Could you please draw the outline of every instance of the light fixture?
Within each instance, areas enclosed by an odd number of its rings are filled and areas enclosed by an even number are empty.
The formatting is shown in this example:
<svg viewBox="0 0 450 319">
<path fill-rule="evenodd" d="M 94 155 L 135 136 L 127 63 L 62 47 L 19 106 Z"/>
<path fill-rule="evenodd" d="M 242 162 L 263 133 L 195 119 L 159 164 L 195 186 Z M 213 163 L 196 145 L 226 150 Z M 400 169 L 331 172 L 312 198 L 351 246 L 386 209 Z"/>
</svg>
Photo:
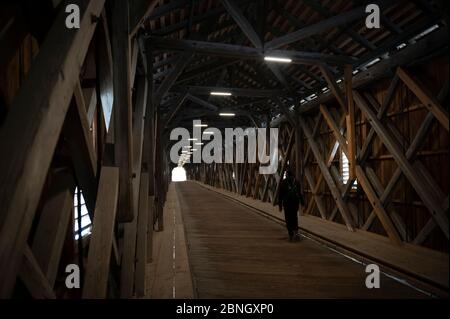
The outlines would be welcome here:
<svg viewBox="0 0 450 319">
<path fill-rule="evenodd" d="M 195 148 L 190 151 L 198 151 L 198 149 L 195 149 Z"/>
<path fill-rule="evenodd" d="M 208 127 L 208 125 L 206 124 L 195 124 L 194 127 Z"/>
<path fill-rule="evenodd" d="M 232 95 L 231 92 L 224 92 L 212 91 L 211 90 L 210 95 L 221 96 L 230 96 Z"/>
<path fill-rule="evenodd" d="M 212 135 L 215 133 L 211 131 L 204 131 L 203 134 L 208 135 Z"/>
<path fill-rule="evenodd" d="M 235 116 L 235 113 L 219 113 L 219 116 L 227 117 L 231 117 Z"/>
<path fill-rule="evenodd" d="M 291 63 L 292 61 L 292 59 L 288 58 L 277 57 L 271 56 L 265 56 L 264 59 L 266 61 L 274 62 L 287 63 Z"/>
<path fill-rule="evenodd" d="M 199 139 L 195 138 L 188 138 L 188 141 L 196 141 Z"/>
<path fill-rule="evenodd" d="M 185 146 L 183 147 L 185 148 L 191 148 L 193 146 L 187 145 Z"/>
<path fill-rule="evenodd" d="M 196 142 L 198 143 L 194 143 L 194 145 L 204 145 L 204 143 L 200 142 Z"/>
</svg>

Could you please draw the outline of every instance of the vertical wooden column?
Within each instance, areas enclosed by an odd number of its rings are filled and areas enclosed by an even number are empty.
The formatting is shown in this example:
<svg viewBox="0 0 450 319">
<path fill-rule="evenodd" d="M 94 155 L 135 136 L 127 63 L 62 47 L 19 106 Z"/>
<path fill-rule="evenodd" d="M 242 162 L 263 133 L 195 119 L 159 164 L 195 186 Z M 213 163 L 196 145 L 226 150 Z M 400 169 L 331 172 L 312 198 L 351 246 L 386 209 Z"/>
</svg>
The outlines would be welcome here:
<svg viewBox="0 0 450 319">
<path fill-rule="evenodd" d="M 148 94 L 145 121 L 145 132 L 143 156 L 143 171 L 147 171 L 147 175 L 149 180 L 148 189 L 148 215 L 147 248 L 147 262 L 152 262 L 153 244 L 153 236 L 155 209 L 154 201 L 155 191 L 154 161 L 155 157 L 154 142 L 154 132 L 155 128 L 154 123 L 154 96 L 153 73 L 153 53 L 148 43 L 145 47 L 145 56 L 147 71 Z"/>
<path fill-rule="evenodd" d="M 302 136 L 300 127 L 298 123 L 298 120 L 296 120 L 297 123 L 295 129 L 295 164 L 296 162 L 295 171 L 296 179 L 301 182 L 303 174 L 302 175 L 303 169 L 303 159 L 302 155 L 303 151 L 303 138 Z M 302 190 L 303 188 L 302 183 L 300 183 L 301 185 Z"/>
<path fill-rule="evenodd" d="M 158 231 L 163 231 L 164 229 L 163 211 L 162 206 L 163 195 L 162 174 L 163 167 L 162 164 L 162 154 L 161 135 L 161 131 L 163 127 L 160 112 L 157 110 L 155 118 L 155 164 L 154 168 L 155 180 L 154 188 L 155 192 L 155 211 L 157 215 L 158 223 Z"/>
<path fill-rule="evenodd" d="M 0 190 L 0 297 L 6 298 L 11 295 L 21 263 L 26 242 L 50 165 L 59 137 L 77 79 L 96 26 L 91 16 L 100 16 L 105 0 L 91 0 L 89 1 L 79 1 L 80 15 L 80 28 L 71 30 L 65 28 L 66 13 L 62 11 L 58 14 L 41 47 L 38 55 L 33 61 L 33 66 L 17 94 L 0 133 L 0 148 L 2 152 L 0 159 L 0 172 L 2 179 Z"/>
<path fill-rule="evenodd" d="M 95 210 L 87 264 L 86 269 L 86 276 L 82 294 L 83 298 L 106 298 L 107 286 L 114 231 L 118 193 L 118 185 L 119 175 L 118 168 L 114 167 L 103 167 L 101 171 L 98 194 Z"/>
<path fill-rule="evenodd" d="M 143 173 L 142 172 L 140 182 L 139 207 L 137 219 L 137 232 L 136 255 L 135 280 L 135 285 L 136 297 L 144 297 L 146 290 L 146 285 L 147 243 L 148 212 L 148 186 L 149 182 L 148 173 Z"/>
<path fill-rule="evenodd" d="M 348 107 L 346 119 L 347 129 L 348 156 L 349 166 L 349 175 L 351 181 L 356 177 L 356 149 L 355 116 L 355 108 L 352 89 L 352 78 L 353 74 L 351 65 L 346 65 L 344 69 L 345 85 L 347 104 Z"/>
<path fill-rule="evenodd" d="M 114 103 L 113 109 L 114 113 L 115 147 L 115 165 L 120 168 L 119 196 L 118 209 L 118 218 L 120 222 L 131 222 L 134 215 L 132 201 L 133 201 L 132 172 L 132 117 L 130 75 L 130 50 L 129 27 L 129 18 L 128 14 L 129 8 L 128 1 L 114 0 L 113 5 L 112 42 L 113 70 Z"/>
</svg>

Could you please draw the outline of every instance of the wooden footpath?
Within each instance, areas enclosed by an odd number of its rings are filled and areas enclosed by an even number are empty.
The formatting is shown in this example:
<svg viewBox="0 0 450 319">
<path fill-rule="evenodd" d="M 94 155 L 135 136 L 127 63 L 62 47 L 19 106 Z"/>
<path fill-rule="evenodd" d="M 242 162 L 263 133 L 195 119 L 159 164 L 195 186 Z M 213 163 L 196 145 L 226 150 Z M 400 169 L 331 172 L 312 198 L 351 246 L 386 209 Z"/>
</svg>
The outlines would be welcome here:
<svg viewBox="0 0 450 319">
<path fill-rule="evenodd" d="M 379 289 L 367 289 L 365 283 L 367 274 L 364 266 L 309 239 L 304 239 L 298 243 L 290 243 L 287 239 L 287 233 L 284 227 L 256 213 L 252 210 L 194 182 L 183 182 L 175 185 L 184 222 L 191 273 L 197 298 L 426 298 L 427 296 L 384 275 L 381 276 Z"/>
</svg>

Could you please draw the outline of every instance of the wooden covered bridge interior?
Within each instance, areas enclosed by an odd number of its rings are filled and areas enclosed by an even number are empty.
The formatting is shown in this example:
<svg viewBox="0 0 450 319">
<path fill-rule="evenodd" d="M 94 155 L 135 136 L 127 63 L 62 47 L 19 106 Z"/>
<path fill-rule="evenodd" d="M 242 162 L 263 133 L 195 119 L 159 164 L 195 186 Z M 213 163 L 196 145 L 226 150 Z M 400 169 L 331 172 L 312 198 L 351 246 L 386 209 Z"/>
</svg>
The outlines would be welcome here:
<svg viewBox="0 0 450 319">
<path fill-rule="evenodd" d="M 448 297 L 449 284 L 448 157 L 448 5 L 446 1 L 320 0 L 26 0 L 0 2 L 0 298 L 363 298 Z M 174 141 L 169 138 L 173 128 L 185 128 L 192 134 L 195 119 L 224 134 L 226 128 L 278 128 L 278 165 L 274 174 L 259 174 L 262 163 L 253 161 L 246 152 L 243 163 L 192 163 L 192 155 L 208 142 L 192 139 L 176 163 L 169 158 Z M 283 214 L 277 210 L 278 190 L 288 167 L 300 182 L 306 203 L 299 213 L 302 242 L 288 243 Z M 381 271 L 380 288 L 367 289 L 365 266 L 376 263 Z M 379 27 L 367 26 L 369 3 L 380 9 Z M 188 182 L 171 182 L 173 168 L 185 169 Z M 68 27 L 67 22 L 76 24 L 78 7 L 79 27 Z"/>
</svg>

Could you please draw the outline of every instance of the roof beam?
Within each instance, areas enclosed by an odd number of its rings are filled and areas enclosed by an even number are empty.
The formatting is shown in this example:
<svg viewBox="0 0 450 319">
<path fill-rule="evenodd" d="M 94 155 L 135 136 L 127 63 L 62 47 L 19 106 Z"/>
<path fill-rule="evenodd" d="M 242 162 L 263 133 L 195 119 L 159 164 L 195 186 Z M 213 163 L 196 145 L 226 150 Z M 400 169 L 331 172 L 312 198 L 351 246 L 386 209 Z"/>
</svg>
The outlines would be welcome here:
<svg viewBox="0 0 450 319">
<path fill-rule="evenodd" d="M 355 62 L 355 59 L 347 56 L 331 55 L 313 52 L 307 52 L 288 50 L 266 50 L 244 46 L 221 43 L 201 41 L 181 40 L 149 36 L 148 39 L 153 47 L 161 49 L 189 52 L 233 58 L 248 59 L 262 60 L 266 54 L 281 56 L 292 59 L 293 63 L 304 64 L 315 64 L 320 62 L 324 62 L 341 65 L 342 64 L 351 64 Z"/>
<path fill-rule="evenodd" d="M 232 96 L 253 97 L 266 97 L 268 98 L 276 96 L 285 96 L 289 94 L 283 90 L 272 90 L 250 89 L 241 88 L 221 87 L 199 86 L 176 86 L 178 87 L 173 87 L 172 92 L 187 92 L 193 95 L 210 95 L 210 92 L 214 91 L 223 92 L 231 92 Z"/>
<path fill-rule="evenodd" d="M 365 11 L 366 5 L 354 9 L 334 16 L 328 19 L 319 22 L 315 24 L 305 27 L 293 32 L 270 41 L 265 44 L 265 49 L 275 49 L 283 46 L 309 37 L 315 35 L 319 34 L 327 30 L 332 28 L 341 26 L 350 23 L 363 17 L 367 14 Z M 392 1 L 382 0 L 377 1 L 373 1 L 372 4 L 377 4 L 381 9 L 385 8 L 394 3 Z"/>
<path fill-rule="evenodd" d="M 189 52 L 182 54 L 179 56 L 175 65 L 168 76 L 167 76 L 159 87 L 155 95 L 155 105 L 159 105 L 159 104 L 164 96 L 170 89 L 187 64 L 188 64 L 193 54 Z"/>
<path fill-rule="evenodd" d="M 219 109 L 218 107 L 214 105 L 207 101 L 205 101 L 188 93 L 187 95 L 187 99 L 188 99 L 195 103 L 207 108 L 208 109 L 212 111 L 218 111 Z"/>
<path fill-rule="evenodd" d="M 233 0 L 222 0 L 222 3 L 230 15 L 235 21 L 250 41 L 256 48 L 262 48 L 263 44 L 260 38 L 250 23 L 243 14 L 237 5 Z"/>
<path fill-rule="evenodd" d="M 138 30 L 145 20 L 153 10 L 156 5 L 160 0 L 136 0 L 130 1 L 129 8 L 129 21 L 130 35 L 133 36 Z"/>
</svg>

